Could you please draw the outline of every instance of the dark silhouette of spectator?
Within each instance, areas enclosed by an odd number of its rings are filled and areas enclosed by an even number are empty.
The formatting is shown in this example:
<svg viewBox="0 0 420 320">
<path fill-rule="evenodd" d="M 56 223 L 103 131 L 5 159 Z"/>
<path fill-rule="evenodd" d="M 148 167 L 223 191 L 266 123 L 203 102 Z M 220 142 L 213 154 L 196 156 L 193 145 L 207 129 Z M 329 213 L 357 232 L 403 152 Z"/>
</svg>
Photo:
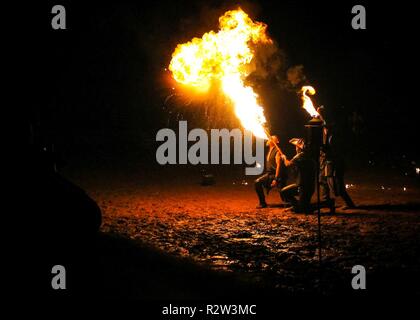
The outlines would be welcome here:
<svg viewBox="0 0 420 320">
<path fill-rule="evenodd" d="M 59 174 L 56 169 L 56 157 L 52 147 L 41 144 L 31 125 L 28 142 L 25 154 L 26 166 L 22 168 L 23 178 L 23 192 L 22 196 L 23 210 L 19 212 L 22 222 L 26 241 L 20 254 L 21 258 L 27 263 L 35 282 L 40 281 L 29 288 L 41 293 L 43 289 L 51 290 L 49 278 L 51 274 L 51 269 L 53 265 L 62 264 L 69 268 L 74 280 L 82 282 L 84 278 L 81 266 L 89 256 L 89 251 L 95 240 L 100 227 L 102 218 L 101 211 L 95 201 L 88 196 L 84 190 L 69 181 Z M 47 279 L 43 278 L 43 274 Z"/>
</svg>

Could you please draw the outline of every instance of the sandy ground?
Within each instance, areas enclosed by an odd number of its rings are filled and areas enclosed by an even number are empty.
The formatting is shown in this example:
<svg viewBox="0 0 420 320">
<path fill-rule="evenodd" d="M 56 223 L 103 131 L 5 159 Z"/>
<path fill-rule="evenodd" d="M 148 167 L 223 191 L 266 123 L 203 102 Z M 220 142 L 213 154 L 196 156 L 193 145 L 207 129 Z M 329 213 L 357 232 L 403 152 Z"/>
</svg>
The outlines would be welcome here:
<svg viewBox="0 0 420 320">
<path fill-rule="evenodd" d="M 102 233 L 115 234 L 134 241 L 143 243 L 162 252 L 207 266 L 213 269 L 235 274 L 241 278 L 263 287 L 291 293 L 321 292 L 330 293 L 351 291 L 351 268 L 355 265 L 363 265 L 367 272 L 367 285 L 370 292 L 403 289 L 407 292 L 420 293 L 420 190 L 415 181 L 385 176 L 369 172 L 350 174 L 348 190 L 357 205 L 357 209 L 344 211 L 339 208 L 342 203 L 338 200 L 336 213 L 332 215 L 324 208 L 321 219 L 322 241 L 321 245 L 322 263 L 320 268 L 318 257 L 317 215 L 287 213 L 281 206 L 278 193 L 272 191 L 268 197 L 269 208 L 261 210 L 255 208 L 257 201 L 251 179 L 243 180 L 216 176 L 216 184 L 211 186 L 200 186 L 197 177 L 183 181 L 175 177 L 149 179 L 136 174 L 119 176 L 115 175 L 111 180 L 104 177 L 75 178 L 99 204 L 103 213 Z"/>
</svg>

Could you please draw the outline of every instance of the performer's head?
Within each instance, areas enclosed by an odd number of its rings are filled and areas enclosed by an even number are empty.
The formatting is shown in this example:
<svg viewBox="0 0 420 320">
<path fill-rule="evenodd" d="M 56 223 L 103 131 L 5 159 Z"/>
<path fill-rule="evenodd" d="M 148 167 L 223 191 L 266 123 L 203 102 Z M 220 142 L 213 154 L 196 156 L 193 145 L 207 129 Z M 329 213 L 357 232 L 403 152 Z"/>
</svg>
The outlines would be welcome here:
<svg viewBox="0 0 420 320">
<path fill-rule="evenodd" d="M 317 108 L 317 111 L 321 120 L 325 121 L 326 117 L 326 111 L 324 106 L 322 104 L 321 106 Z"/>
<path fill-rule="evenodd" d="M 302 152 L 305 146 L 305 143 L 303 139 L 301 138 L 293 138 L 289 140 L 289 143 L 293 144 L 295 146 L 297 154 Z"/>
<path fill-rule="evenodd" d="M 268 140 L 266 144 L 268 146 L 271 148 L 278 144 L 279 142 L 279 140 L 277 136 L 276 135 L 272 135 Z"/>
</svg>

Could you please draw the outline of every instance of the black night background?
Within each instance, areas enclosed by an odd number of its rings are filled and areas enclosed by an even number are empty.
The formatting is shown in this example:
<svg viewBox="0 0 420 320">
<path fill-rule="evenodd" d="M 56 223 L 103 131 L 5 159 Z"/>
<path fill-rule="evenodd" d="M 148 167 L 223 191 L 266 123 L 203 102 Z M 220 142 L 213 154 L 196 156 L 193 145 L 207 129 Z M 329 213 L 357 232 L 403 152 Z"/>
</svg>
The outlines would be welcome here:
<svg viewBox="0 0 420 320">
<path fill-rule="evenodd" d="M 28 257 L 39 276 L 31 290 L 65 298 L 92 294 L 100 298 L 127 298 L 178 301 L 196 299 L 265 298 L 268 302 L 281 296 L 334 294 L 371 296 L 401 292 L 418 295 L 420 288 L 420 224 L 419 179 L 420 155 L 417 147 L 419 113 L 416 77 L 417 62 L 414 5 L 395 3 L 304 1 L 175 1 L 92 3 L 68 1 L 59 3 L 66 8 L 67 30 L 51 29 L 52 8 L 56 3 L 32 4 L 30 26 L 22 32 L 20 53 L 25 67 L 20 83 L 26 107 L 22 116 L 27 136 L 29 208 L 31 213 L 23 216 L 24 222 L 33 224 L 31 239 L 46 250 L 28 250 Z M 156 131 L 168 127 L 177 130 L 179 120 L 188 120 L 189 129 L 197 127 L 239 127 L 221 116 L 220 110 L 205 116 L 202 104 L 170 97 L 181 90 L 167 69 L 176 46 L 217 28 L 219 16 L 240 6 L 255 21 L 264 22 L 277 47 L 268 76 L 249 78 L 260 97 L 272 132 L 278 135 L 287 156 L 293 157 L 294 148 L 287 140 L 304 135 L 304 125 L 310 118 L 302 108 L 299 96 L 288 84 L 287 70 L 302 65 L 306 83 L 317 88 L 314 103 L 325 107 L 327 119 L 340 129 L 346 149 L 346 183 L 357 208 L 349 211 L 322 212 L 323 262 L 319 265 L 316 215 L 285 213 L 277 192 L 271 192 L 268 198 L 269 208 L 258 211 L 252 176 L 245 176 L 242 166 L 226 165 L 159 165 L 156 161 Z M 50 288 L 51 267 L 56 264 L 68 265 L 68 289 L 61 292 Z M 53 165 L 61 178 L 83 189 L 65 197 L 43 171 Z M 351 288 L 351 267 L 357 264 L 366 266 L 368 289 L 356 291 Z M 351 8 L 357 4 L 365 5 L 367 30 L 353 30 Z M 216 184 L 208 186 L 199 185 L 204 171 L 214 176 Z M 86 205 L 76 195 L 85 192 L 93 202 Z M 92 221 L 84 211 L 88 207 L 96 214 Z M 97 271 L 89 280 L 84 267 Z M 89 234 L 100 224 L 98 234 Z"/>
</svg>

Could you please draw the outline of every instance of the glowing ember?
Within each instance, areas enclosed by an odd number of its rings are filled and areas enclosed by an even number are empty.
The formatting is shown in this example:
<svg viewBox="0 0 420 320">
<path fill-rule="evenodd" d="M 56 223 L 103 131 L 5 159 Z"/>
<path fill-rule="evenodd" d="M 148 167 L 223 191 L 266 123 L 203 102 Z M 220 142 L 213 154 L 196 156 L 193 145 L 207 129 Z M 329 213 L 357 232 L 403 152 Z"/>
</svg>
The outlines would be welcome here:
<svg viewBox="0 0 420 320">
<path fill-rule="evenodd" d="M 193 38 L 190 42 L 178 45 L 173 53 L 169 68 L 175 80 L 180 83 L 192 86 L 201 91 L 207 92 L 214 81 L 219 81 L 223 91 L 233 103 L 235 113 L 244 128 L 251 131 L 255 136 L 266 139 L 268 138 L 264 128 L 266 121 L 263 108 L 257 102 L 258 96 L 251 87 L 245 85 L 244 81 L 249 74 L 248 65 L 254 57 L 252 45 L 268 43 L 273 42 L 266 34 L 266 25 L 259 22 L 253 22 L 243 10 L 239 9 L 227 12 L 219 18 L 219 25 L 220 29 L 217 33 L 213 31 L 206 33 L 200 38 Z"/>
<path fill-rule="evenodd" d="M 315 89 L 311 86 L 303 86 L 301 90 L 302 94 L 303 108 L 313 117 L 318 117 L 319 115 L 314 106 L 311 99 L 307 94 L 313 95 L 316 93 Z"/>
</svg>

